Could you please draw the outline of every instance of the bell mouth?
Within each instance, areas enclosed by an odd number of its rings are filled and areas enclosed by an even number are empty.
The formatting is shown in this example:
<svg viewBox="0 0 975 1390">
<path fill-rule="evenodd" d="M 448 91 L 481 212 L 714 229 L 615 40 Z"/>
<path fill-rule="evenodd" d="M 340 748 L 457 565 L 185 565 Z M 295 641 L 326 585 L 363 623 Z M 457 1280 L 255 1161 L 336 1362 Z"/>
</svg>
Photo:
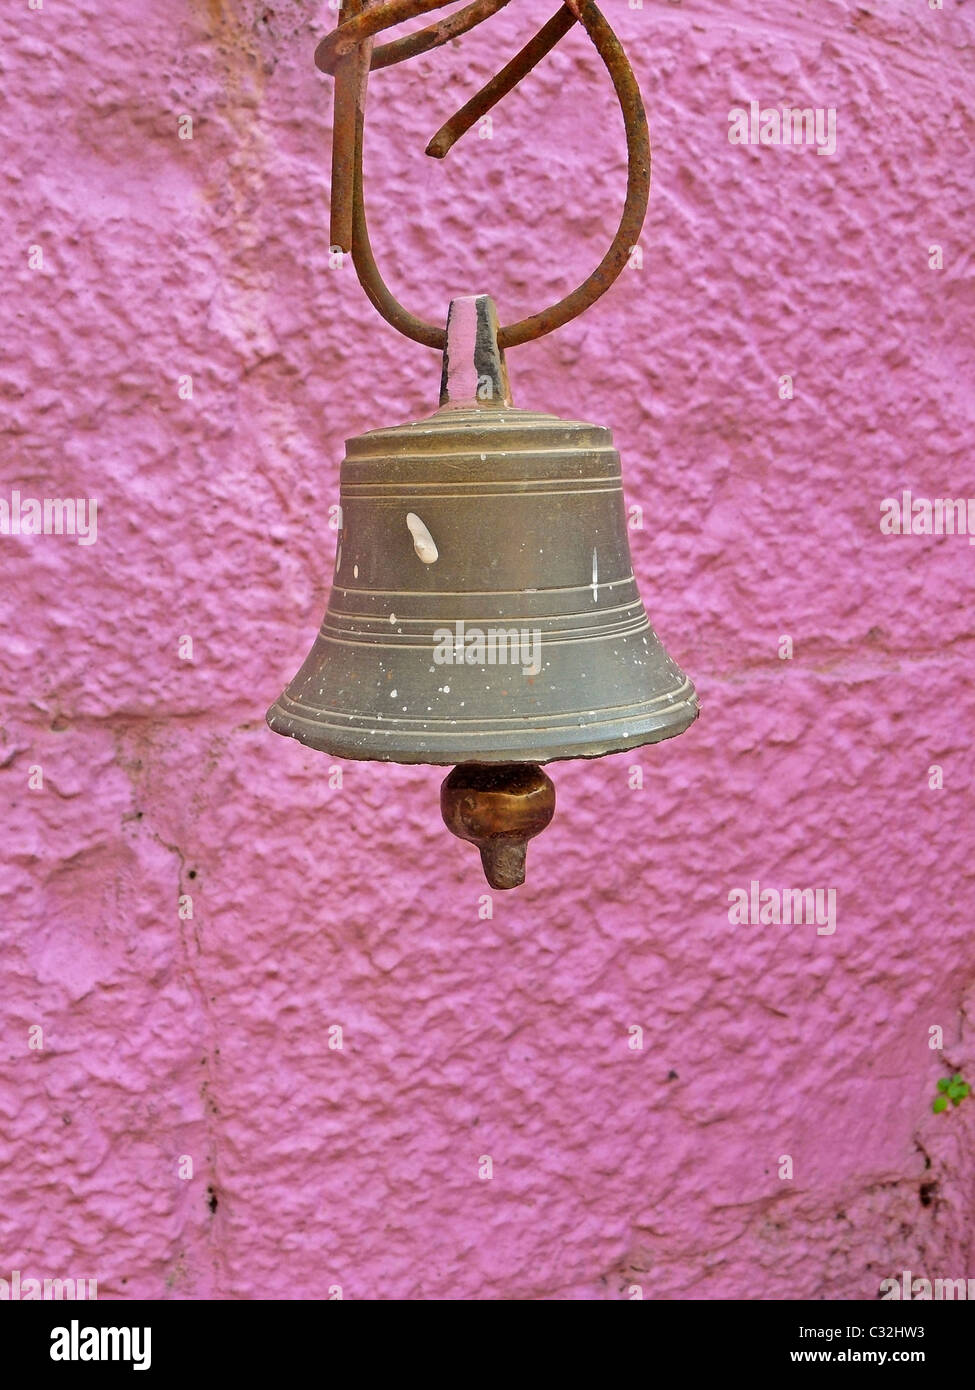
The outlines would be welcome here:
<svg viewBox="0 0 975 1390">
<path fill-rule="evenodd" d="M 266 721 L 273 731 L 309 747 L 341 758 L 443 766 L 471 763 L 545 763 L 582 758 L 597 758 L 662 741 L 685 732 L 700 714 L 693 684 L 684 676 L 679 687 L 641 703 L 547 717 L 536 723 L 526 717 L 417 719 L 347 713 L 308 706 L 285 691 L 267 712 Z"/>
</svg>

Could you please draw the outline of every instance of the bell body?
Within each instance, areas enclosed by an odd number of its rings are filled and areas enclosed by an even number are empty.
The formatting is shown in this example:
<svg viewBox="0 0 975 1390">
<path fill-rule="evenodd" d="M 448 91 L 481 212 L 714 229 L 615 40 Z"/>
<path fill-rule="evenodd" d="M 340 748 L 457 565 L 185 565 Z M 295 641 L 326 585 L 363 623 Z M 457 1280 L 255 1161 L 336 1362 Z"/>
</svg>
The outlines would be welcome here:
<svg viewBox="0 0 975 1390">
<path fill-rule="evenodd" d="M 699 712 L 692 684 L 664 650 L 650 624 L 632 573 L 619 459 L 608 428 L 501 405 L 488 409 L 448 404 L 425 421 L 372 431 L 349 441 L 341 473 L 341 524 L 329 605 L 319 634 L 302 668 L 266 716 L 271 729 L 338 757 L 429 764 L 544 762 L 612 753 L 679 735 Z"/>
</svg>

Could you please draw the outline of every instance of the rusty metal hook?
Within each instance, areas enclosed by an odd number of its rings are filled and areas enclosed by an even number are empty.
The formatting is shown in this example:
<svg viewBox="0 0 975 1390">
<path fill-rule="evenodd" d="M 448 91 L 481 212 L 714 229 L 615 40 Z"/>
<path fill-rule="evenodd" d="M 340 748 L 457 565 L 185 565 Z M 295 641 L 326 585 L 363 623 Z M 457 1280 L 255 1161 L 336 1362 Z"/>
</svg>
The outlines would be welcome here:
<svg viewBox="0 0 975 1390">
<path fill-rule="evenodd" d="M 477 0 L 433 25 L 375 48 L 372 36 L 403 21 L 441 7 L 447 0 L 385 0 L 371 5 L 365 0 L 344 0 L 345 19 L 317 46 L 316 66 L 335 77 L 330 244 L 352 254 L 358 278 L 373 305 L 392 326 L 412 340 L 441 351 L 445 345 L 445 329 L 414 316 L 390 293 L 376 265 L 369 239 L 363 199 L 362 158 L 366 85 L 369 71 L 396 63 L 439 46 L 472 28 L 508 4 L 510 0 Z M 523 78 L 558 42 L 577 21 L 582 24 L 609 73 L 623 113 L 628 153 L 627 191 L 621 218 L 611 246 L 598 266 L 582 284 L 551 307 L 500 329 L 498 342 L 502 350 L 533 340 L 569 322 L 606 292 L 624 268 L 641 231 L 649 197 L 651 158 L 646 114 L 636 79 L 615 33 L 592 0 L 567 0 L 529 43 L 436 133 L 425 152 L 443 158 L 455 142 Z"/>
</svg>

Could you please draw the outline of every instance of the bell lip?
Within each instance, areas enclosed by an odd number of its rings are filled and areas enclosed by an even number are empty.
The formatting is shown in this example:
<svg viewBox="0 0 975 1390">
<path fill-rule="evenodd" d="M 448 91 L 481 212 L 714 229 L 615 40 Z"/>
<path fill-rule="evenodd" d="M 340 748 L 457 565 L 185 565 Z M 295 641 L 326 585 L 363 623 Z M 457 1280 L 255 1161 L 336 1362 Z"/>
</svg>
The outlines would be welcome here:
<svg viewBox="0 0 975 1390">
<path fill-rule="evenodd" d="M 607 728 L 601 737 L 586 737 L 587 724 L 552 731 L 549 737 L 549 750 L 536 736 L 520 746 L 513 731 L 507 743 L 499 742 L 469 756 L 457 757 L 458 753 L 427 748 L 390 747 L 388 751 L 358 748 L 352 740 L 368 733 L 374 735 L 376 730 L 352 729 L 337 730 L 318 721 L 305 719 L 288 712 L 282 702 L 288 698 L 286 691 L 268 710 L 265 717 L 270 730 L 282 736 L 289 737 L 309 748 L 346 760 L 444 767 L 468 764 L 497 764 L 522 762 L 543 765 L 553 762 L 600 758 L 665 741 L 685 733 L 701 715 L 697 694 L 690 680 L 685 677 L 685 698 L 641 719 L 618 720 L 618 732 L 613 733 Z M 579 748 L 572 752 L 569 737 L 574 732 L 579 734 Z"/>
</svg>

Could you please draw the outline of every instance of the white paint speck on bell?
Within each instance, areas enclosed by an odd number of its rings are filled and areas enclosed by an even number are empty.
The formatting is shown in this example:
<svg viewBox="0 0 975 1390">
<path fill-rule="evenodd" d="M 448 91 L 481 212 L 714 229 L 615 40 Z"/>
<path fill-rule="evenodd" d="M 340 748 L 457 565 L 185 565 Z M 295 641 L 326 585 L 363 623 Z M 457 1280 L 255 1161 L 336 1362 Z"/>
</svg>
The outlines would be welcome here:
<svg viewBox="0 0 975 1390">
<path fill-rule="evenodd" d="M 409 512 L 406 517 L 406 522 L 412 538 L 415 551 L 419 559 L 425 564 L 432 564 L 437 561 L 439 553 L 436 545 L 425 523 L 415 513 Z"/>
<path fill-rule="evenodd" d="M 598 568 L 597 550 L 594 546 L 592 553 L 592 594 L 593 602 L 597 602 Z"/>
</svg>

